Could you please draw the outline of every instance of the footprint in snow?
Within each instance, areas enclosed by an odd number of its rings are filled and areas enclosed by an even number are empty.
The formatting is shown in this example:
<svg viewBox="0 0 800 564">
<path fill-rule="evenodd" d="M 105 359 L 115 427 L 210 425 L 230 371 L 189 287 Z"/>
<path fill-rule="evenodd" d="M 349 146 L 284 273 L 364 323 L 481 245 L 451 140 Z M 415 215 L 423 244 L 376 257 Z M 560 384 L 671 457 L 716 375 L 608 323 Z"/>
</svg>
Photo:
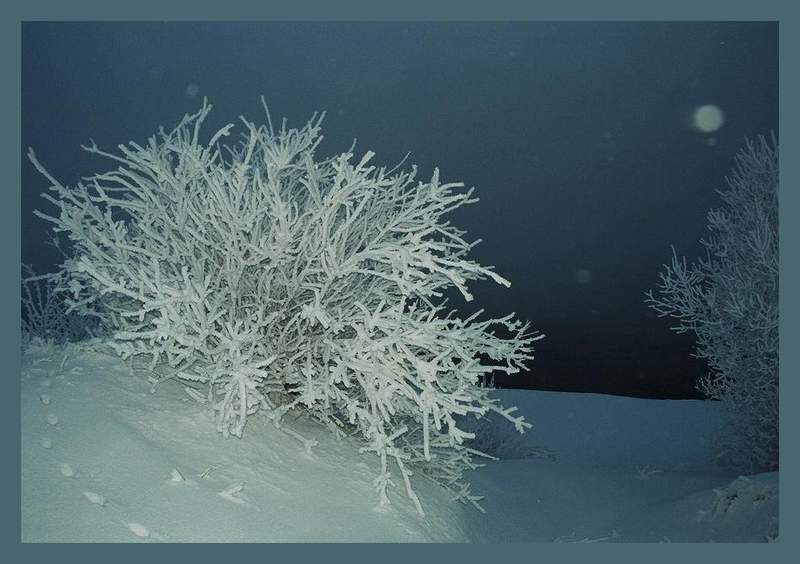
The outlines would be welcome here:
<svg viewBox="0 0 800 564">
<path fill-rule="evenodd" d="M 174 485 L 196 485 L 196 482 L 190 479 L 186 479 L 177 469 L 173 469 L 171 475 L 170 479 L 167 480 L 167 483 Z"/>
<path fill-rule="evenodd" d="M 100 494 L 94 492 L 88 491 L 84 491 L 83 494 L 89 502 L 102 507 L 105 505 L 106 501 L 105 497 Z"/>
<path fill-rule="evenodd" d="M 157 540 L 166 540 L 162 536 L 154 531 L 149 530 L 147 527 L 137 522 L 128 522 L 127 525 L 130 531 L 134 533 L 137 537 L 144 538 L 151 538 Z"/>
<path fill-rule="evenodd" d="M 49 405 L 50 401 L 50 397 L 49 394 L 43 393 L 39 396 L 40 401 L 45 405 Z"/>
<path fill-rule="evenodd" d="M 59 420 L 58 416 L 52 413 L 50 413 L 47 417 L 47 422 L 51 425 L 57 425 L 59 421 Z"/>
<path fill-rule="evenodd" d="M 144 538 L 149 537 L 150 533 L 148 529 L 143 525 L 139 523 L 135 522 L 128 522 L 128 527 L 136 536 Z"/>
<path fill-rule="evenodd" d="M 47 437 L 43 437 L 40 442 L 41 446 L 46 449 L 51 449 L 52 447 L 52 443 L 51 439 Z"/>
<path fill-rule="evenodd" d="M 67 463 L 62 463 L 60 466 L 60 471 L 63 476 L 67 478 L 74 478 L 76 475 L 74 469 Z"/>
<path fill-rule="evenodd" d="M 244 483 L 237 483 L 230 486 L 224 490 L 218 493 L 219 496 L 234 503 L 251 506 L 258 511 L 261 511 L 258 507 L 248 501 L 250 500 L 241 492 L 244 488 Z"/>
<path fill-rule="evenodd" d="M 235 503 L 242 504 L 246 503 L 246 501 L 241 493 L 244 487 L 244 483 L 238 483 L 230 486 L 224 490 L 218 493 L 219 496 L 227 500 L 231 501 Z"/>
</svg>

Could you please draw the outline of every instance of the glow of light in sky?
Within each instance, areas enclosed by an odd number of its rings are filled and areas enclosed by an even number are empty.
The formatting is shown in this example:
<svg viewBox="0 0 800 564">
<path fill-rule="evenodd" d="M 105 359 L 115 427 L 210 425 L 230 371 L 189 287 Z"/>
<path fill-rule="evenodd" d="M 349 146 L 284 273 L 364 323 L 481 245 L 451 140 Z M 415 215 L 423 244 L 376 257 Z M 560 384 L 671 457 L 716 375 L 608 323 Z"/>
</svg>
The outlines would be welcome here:
<svg viewBox="0 0 800 564">
<path fill-rule="evenodd" d="M 575 280 L 580 284 L 587 284 L 591 282 L 593 277 L 591 271 L 584 268 L 579 268 L 575 273 Z"/>
<path fill-rule="evenodd" d="M 724 125 L 725 119 L 723 111 L 717 106 L 712 104 L 708 104 L 699 107 L 695 109 L 692 115 L 692 124 L 695 129 L 703 133 L 709 133 L 717 131 Z"/>
<path fill-rule="evenodd" d="M 195 83 L 191 83 L 186 86 L 185 92 L 186 96 L 192 98 L 197 96 L 199 92 L 200 88 L 198 87 L 200 86 Z"/>
</svg>

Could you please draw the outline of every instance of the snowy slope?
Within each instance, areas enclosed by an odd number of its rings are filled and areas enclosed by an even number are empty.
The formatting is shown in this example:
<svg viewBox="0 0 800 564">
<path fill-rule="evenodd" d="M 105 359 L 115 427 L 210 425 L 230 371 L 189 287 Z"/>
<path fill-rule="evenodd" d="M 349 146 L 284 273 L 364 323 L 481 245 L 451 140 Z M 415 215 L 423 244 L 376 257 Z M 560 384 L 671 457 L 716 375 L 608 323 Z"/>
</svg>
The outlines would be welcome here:
<svg viewBox="0 0 800 564">
<path fill-rule="evenodd" d="M 451 500 L 447 492 L 422 479 L 415 482 L 427 514 L 420 519 L 400 486 L 393 489 L 390 508 L 376 509 L 377 496 L 372 484 L 379 465 L 348 441 L 336 441 L 326 430 L 307 420 L 293 420 L 290 428 L 319 442 L 309 457 L 298 441 L 254 416 L 241 439 L 225 439 L 216 432 L 205 407 L 189 397 L 178 382 L 166 382 L 153 394 L 145 372 L 135 371 L 115 357 L 72 347 L 30 351 L 23 358 L 21 406 L 22 420 L 22 541 L 111 542 L 272 542 L 458 542 L 551 541 L 559 542 L 692 541 L 764 541 L 777 535 L 777 473 L 741 479 L 713 466 L 713 429 L 720 416 L 709 402 L 645 400 L 588 394 L 498 390 L 506 405 L 518 405 L 535 428 L 521 439 L 501 427 L 489 429 L 506 458 L 471 473 L 474 493 L 485 494 L 486 515 Z"/>
<path fill-rule="evenodd" d="M 428 515 L 422 521 L 406 497 L 401 482 L 388 509 L 375 509 L 379 498 L 372 484 L 379 466 L 368 454 L 360 455 L 352 445 L 336 441 L 328 431 L 304 420 L 291 422 L 293 430 L 320 441 L 309 457 L 299 442 L 258 417 L 249 422 L 243 439 L 225 438 L 217 433 L 205 408 L 188 397 L 179 383 L 166 383 L 153 395 L 143 374 L 130 374 L 130 369 L 115 357 L 61 349 L 27 355 L 23 360 L 22 391 L 22 541 L 96 541 L 323 542 L 414 542 L 467 540 L 460 515 L 467 507 L 448 501 L 448 494 L 433 484 L 419 481 L 417 487 Z"/>
</svg>

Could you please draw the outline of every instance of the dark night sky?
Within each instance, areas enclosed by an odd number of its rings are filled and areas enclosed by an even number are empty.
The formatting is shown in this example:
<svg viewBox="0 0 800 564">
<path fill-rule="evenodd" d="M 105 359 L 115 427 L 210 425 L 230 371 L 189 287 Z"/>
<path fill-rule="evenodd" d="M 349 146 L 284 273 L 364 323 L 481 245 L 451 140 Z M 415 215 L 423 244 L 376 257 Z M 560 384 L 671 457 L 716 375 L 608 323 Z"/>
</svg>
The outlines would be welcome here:
<svg viewBox="0 0 800 564">
<path fill-rule="evenodd" d="M 510 290 L 483 283 L 475 285 L 476 304 L 496 316 L 514 310 L 548 336 L 538 344 L 533 370 L 501 384 L 525 387 L 688 398 L 705 365 L 690 358 L 692 339 L 668 332 L 669 322 L 658 318 L 643 304 L 643 293 L 657 283 L 660 266 L 670 258 L 670 244 L 693 260 L 700 252 L 698 241 L 706 232 L 706 210 L 719 204 L 716 194 L 745 138 L 778 130 L 777 24 L 767 23 L 201 23 L 27 23 L 23 24 L 22 147 L 33 146 L 43 164 L 59 179 L 69 184 L 110 164 L 79 149 L 90 137 L 107 150 L 129 140 L 143 141 L 161 125 L 172 126 L 184 113 L 198 109 L 204 95 L 215 105 L 206 133 L 242 115 L 261 120 L 260 94 L 265 96 L 274 116 L 287 116 L 290 125 L 301 126 L 315 110 L 328 110 L 321 153 L 343 152 L 357 138 L 357 151 L 375 150 L 377 163 L 393 165 L 409 152 L 425 178 L 438 165 L 444 181 L 460 181 L 475 187 L 481 202 L 454 214 L 453 221 L 484 242 L 475 249 L 474 259 L 493 266 L 513 283 Z M 49 227 L 31 214 L 33 208 L 49 205 L 37 196 L 47 184 L 26 160 L 22 162 L 22 258 L 42 272 L 54 269 L 59 256 L 43 244 Z M 726 124 L 714 134 L 699 133 L 690 126 L 691 111 L 703 104 L 716 104 L 725 112 Z"/>
</svg>

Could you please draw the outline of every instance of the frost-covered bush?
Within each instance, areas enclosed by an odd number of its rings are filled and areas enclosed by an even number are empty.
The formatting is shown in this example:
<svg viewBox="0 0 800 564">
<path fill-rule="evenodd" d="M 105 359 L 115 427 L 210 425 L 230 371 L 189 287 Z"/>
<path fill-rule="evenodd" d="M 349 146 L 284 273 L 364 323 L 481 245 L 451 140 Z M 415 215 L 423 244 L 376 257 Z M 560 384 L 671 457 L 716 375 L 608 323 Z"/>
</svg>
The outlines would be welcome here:
<svg viewBox="0 0 800 564">
<path fill-rule="evenodd" d="M 409 480 L 415 470 L 455 490 L 462 501 L 475 501 L 461 475 L 472 466 L 472 451 L 464 442 L 472 436 L 455 425 L 457 416 L 500 413 L 521 432 L 530 424 L 500 405 L 478 381 L 495 369 L 515 374 L 532 355 L 532 343 L 540 337 L 512 315 L 479 321 L 481 311 L 465 319 L 444 308 L 443 291 L 453 286 L 469 301 L 468 281 L 487 277 L 508 287 L 509 281 L 466 257 L 474 245 L 443 217 L 457 207 L 477 201 L 457 183 L 442 184 L 436 171 L 429 183 L 416 180 L 416 168 L 400 173 L 369 165 L 372 151 L 355 160 L 352 151 L 325 159 L 316 156 L 322 118 L 315 115 L 302 129 L 273 128 L 267 111 L 267 126 L 241 120 L 245 130 L 236 143 L 222 144 L 235 128 L 230 123 L 201 143 L 201 126 L 212 107 L 205 102 L 200 112 L 185 117 L 173 131 L 161 130 L 144 144 L 119 145 L 119 154 L 106 153 L 93 143 L 83 149 L 113 160 L 118 166 L 69 188 L 56 181 L 29 150 L 30 159 L 52 185 L 44 197 L 58 208 L 58 214 L 35 213 L 69 236 L 74 253 L 63 263 L 68 304 L 100 316 L 115 329 L 112 344 L 122 357 L 146 356 L 152 369 L 168 366 L 168 375 L 205 390 L 220 432 L 240 436 L 250 415 L 262 411 L 279 426 L 285 413 L 301 408 L 339 435 L 352 434 L 380 459 L 382 471 L 375 483 L 383 504 L 395 468 L 419 511 L 423 512 Z M 284 429 L 309 446 L 312 442 L 289 429 Z"/>
<path fill-rule="evenodd" d="M 671 316 L 680 322 L 672 329 L 680 333 L 692 330 L 697 338 L 696 355 L 709 363 L 710 373 L 700 384 L 700 389 L 711 398 L 721 401 L 729 416 L 726 445 L 727 455 L 733 462 L 750 470 L 766 470 L 778 468 L 778 280 L 779 272 L 778 227 L 778 145 L 774 137 L 769 142 L 763 138 L 748 144 L 736 157 L 736 165 L 727 181 L 728 189 L 719 192 L 724 204 L 723 208 L 711 210 L 708 215 L 709 238 L 701 241 L 706 250 L 706 258 L 690 266 L 673 251 L 672 264 L 662 273 L 658 298 L 648 291 L 646 302 L 662 316 Z"/>
</svg>

